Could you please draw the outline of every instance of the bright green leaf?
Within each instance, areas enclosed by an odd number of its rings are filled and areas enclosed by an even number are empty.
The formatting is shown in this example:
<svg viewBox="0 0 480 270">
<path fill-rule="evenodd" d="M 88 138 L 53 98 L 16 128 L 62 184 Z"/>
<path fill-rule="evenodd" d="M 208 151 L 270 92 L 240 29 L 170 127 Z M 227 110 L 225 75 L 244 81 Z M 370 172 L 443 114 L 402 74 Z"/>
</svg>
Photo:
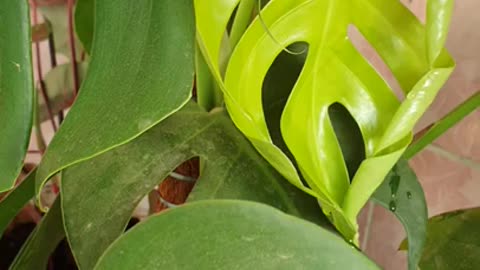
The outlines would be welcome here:
<svg viewBox="0 0 480 270">
<path fill-rule="evenodd" d="M 453 8 L 454 4 L 454 0 L 427 0 L 427 23 L 426 27 L 428 59 L 431 65 L 436 65 L 437 58 L 439 57 L 442 52 L 444 45 L 446 41 L 452 15 Z"/>
<path fill-rule="evenodd" d="M 0 201 L 0 236 L 3 235 L 4 230 L 8 227 L 9 224 L 14 218 L 17 214 L 25 205 L 28 201 L 34 197 L 35 171 L 34 170 L 14 189 Z"/>
<path fill-rule="evenodd" d="M 222 88 L 229 113 L 236 125 L 250 140 L 259 152 L 283 175 L 293 184 L 304 191 L 318 198 L 324 211 L 346 238 L 356 241 L 357 230 L 356 219 L 357 215 L 411 141 L 411 131 L 452 71 L 454 63 L 443 48 L 451 6 L 446 1 L 436 0 L 429 1 L 429 9 L 443 17 L 428 16 L 428 27 L 424 27 L 410 11 L 398 1 L 370 0 L 330 1 L 316 0 L 271 0 L 262 11 L 262 20 L 258 16 L 247 30 L 233 50 L 224 79 L 219 64 L 220 43 L 229 18 L 241 0 L 195 0 L 195 7 L 199 45 L 215 78 Z M 288 46 L 297 42 L 305 42 L 310 45 L 305 65 L 291 93 L 283 111 L 280 123 L 283 138 L 308 186 L 303 184 L 293 163 L 281 149 L 273 143 L 266 122 L 262 105 L 262 85 L 265 76 L 277 55 Z M 356 121 L 363 136 L 366 158 L 360 165 L 353 179 L 349 178 L 343 155 L 328 113 L 330 106 L 336 103 L 343 105 Z M 407 96 L 403 104 L 398 101 L 387 84 L 354 47 L 349 39 L 347 31 L 352 24 L 358 29 L 377 51 L 394 75 Z M 434 35 L 441 36 L 433 47 L 427 41 Z M 429 61 L 429 55 L 435 55 L 434 61 Z"/>
<path fill-rule="evenodd" d="M 51 208 L 28 238 L 9 269 L 12 270 L 41 269 L 45 269 L 47 265 L 50 256 L 60 242 L 65 236 L 62 220 L 62 216 L 60 204 L 61 197 L 58 197 Z"/>
<path fill-rule="evenodd" d="M 206 201 L 183 206 L 152 217 L 135 227 L 123 237 L 116 241 L 102 257 L 94 269 L 227 269 L 326 269 L 357 269 L 379 269 L 374 263 L 339 237 L 313 224 L 285 214 L 273 208 L 258 203 L 222 200 L 220 201 Z"/>
<path fill-rule="evenodd" d="M 233 48 L 238 42 L 251 22 L 252 18 L 253 11 L 258 1 L 256 0 L 244 0 L 239 3 L 236 11 L 234 16 L 234 20 L 231 28 L 230 35 L 230 43 Z"/>
<path fill-rule="evenodd" d="M 75 23 L 75 29 L 76 33 L 86 52 L 90 54 L 92 45 L 94 28 L 94 0 L 78 0 L 76 1 L 74 17 Z"/>
<path fill-rule="evenodd" d="M 470 209 L 447 213 L 431 218 L 428 222 L 427 232 L 428 231 L 425 250 L 420 262 L 420 269 L 425 270 L 466 270 L 477 269 L 480 264 L 480 208 Z"/>
<path fill-rule="evenodd" d="M 0 47 L 0 192 L 6 191 L 12 188 L 20 172 L 27 149 L 29 141 L 33 118 L 33 81 L 31 51 L 30 15 L 27 1 L 18 1 L 0 0 Z"/>
<path fill-rule="evenodd" d="M 285 51 L 281 52 L 272 64 L 265 77 L 262 88 L 262 102 L 266 123 L 271 137 L 274 144 L 280 148 L 292 160 L 294 159 L 285 143 L 281 134 L 280 125 L 281 116 L 289 95 L 304 65 L 308 51 L 308 48 L 305 43 L 295 43 L 288 47 L 288 50 L 294 52 L 303 52 L 305 53 L 291 54 Z M 338 141 L 342 149 L 343 156 L 350 176 L 354 175 L 360 164 L 363 160 L 365 151 L 361 134 L 355 121 L 351 117 L 346 109 L 339 104 L 333 104 L 329 109 L 329 115 Z"/>
<path fill-rule="evenodd" d="M 378 204 L 392 212 L 400 221 L 404 227 L 408 238 L 408 264 L 410 270 L 416 270 L 419 261 L 421 257 L 426 237 L 426 230 L 428 215 L 425 197 L 423 190 L 415 174 L 405 160 L 400 160 L 386 177 L 381 186 L 377 189 L 372 198 Z"/>
<path fill-rule="evenodd" d="M 133 141 L 85 162 L 72 166 L 62 173 L 62 200 L 66 229 L 70 245 L 79 265 L 83 269 L 90 269 L 99 257 L 112 242 L 122 234 L 131 214 L 141 199 L 165 178 L 178 165 L 194 156 L 200 156 L 205 167 L 188 201 L 211 199 L 239 199 L 256 201 L 271 205 L 283 211 L 321 224 L 325 224 L 318 206 L 313 198 L 295 188 L 282 178 L 255 150 L 239 131 L 235 128 L 225 112 L 218 111 L 210 113 L 203 112 L 195 103 L 191 103 Z"/>
<path fill-rule="evenodd" d="M 83 161 L 126 143 L 152 127 L 185 104 L 191 96 L 194 68 L 194 39 L 193 4 L 187 0 L 168 0 L 162 1 L 148 0 L 115 2 L 117 1 L 97 0 L 95 4 L 95 25 L 94 40 L 89 68 L 78 97 L 64 122 L 51 143 L 37 171 L 36 190 L 37 194 L 45 181 L 58 171 L 78 162 Z"/>
</svg>

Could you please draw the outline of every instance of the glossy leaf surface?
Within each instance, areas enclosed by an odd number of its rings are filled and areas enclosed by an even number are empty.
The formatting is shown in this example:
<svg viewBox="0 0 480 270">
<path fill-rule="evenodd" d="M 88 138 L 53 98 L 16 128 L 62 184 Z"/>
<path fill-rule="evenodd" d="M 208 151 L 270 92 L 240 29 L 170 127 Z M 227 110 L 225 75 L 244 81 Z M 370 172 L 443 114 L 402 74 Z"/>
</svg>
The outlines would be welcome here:
<svg viewBox="0 0 480 270">
<path fill-rule="evenodd" d="M 375 264 L 349 245 L 341 238 L 313 224 L 285 214 L 273 208 L 261 204 L 241 201 L 227 201 L 222 200 L 195 203 L 170 210 L 162 214 L 151 217 L 135 227 L 123 237 L 113 244 L 94 269 L 266 269 L 343 269 L 379 269 Z"/>
<path fill-rule="evenodd" d="M 6 191 L 12 188 L 20 172 L 27 149 L 29 141 L 33 118 L 33 79 L 31 54 L 30 15 L 27 1 L 14 1 L 2 0 L 0 3 L 0 62 L 0 192 Z"/>
<path fill-rule="evenodd" d="M 480 209 L 476 208 L 447 213 L 431 218 L 428 222 L 428 231 L 425 251 L 420 262 L 420 269 L 425 270 L 445 270 L 450 269 L 465 270 L 476 269 L 480 264 L 480 230 L 478 229 L 480 225 Z"/>
<path fill-rule="evenodd" d="M 421 257 L 426 238 L 427 230 L 427 223 L 428 215 L 426 202 L 423 190 L 415 174 L 409 166 L 406 160 L 400 160 L 386 177 L 381 186 L 377 189 L 372 197 L 373 201 L 390 211 L 400 220 L 406 232 L 408 240 L 408 264 L 410 270 L 416 270 L 419 261 Z"/>
<path fill-rule="evenodd" d="M 197 39 L 211 69 L 224 91 L 228 110 L 237 127 L 248 137 L 258 151 L 283 175 L 292 183 L 304 191 L 318 198 L 324 211 L 346 238 L 356 240 L 356 216 L 399 158 L 411 140 L 411 131 L 453 69 L 453 62 L 446 51 L 442 50 L 447 32 L 451 5 L 445 1 L 428 1 L 429 12 L 446 16 L 429 16 L 426 28 L 399 1 L 365 0 L 336 1 L 304 0 L 274 0 L 269 2 L 262 11 L 262 19 L 256 18 L 234 48 L 223 80 L 218 64 L 221 40 L 230 16 L 240 0 L 196 0 Z M 308 185 L 303 184 L 291 160 L 273 143 L 265 121 L 262 103 L 262 85 L 265 75 L 277 55 L 286 47 L 295 42 L 305 42 L 310 45 L 305 65 L 284 108 L 280 122 L 282 135 Z M 334 103 L 339 103 L 347 109 L 356 121 L 363 136 L 366 156 L 352 180 L 351 184 L 340 148 L 327 109 Z M 403 104 L 398 101 L 387 84 L 353 46 L 346 31 L 353 24 L 373 46 L 392 72 L 407 96 Z"/>
<path fill-rule="evenodd" d="M 10 267 L 9 270 L 42 269 L 47 267 L 48 259 L 59 243 L 65 236 L 62 220 L 62 215 L 60 205 L 60 198 L 57 198 L 52 207 L 30 235 Z"/>
<path fill-rule="evenodd" d="M 184 161 L 196 156 L 202 159 L 203 170 L 197 184 L 189 198 L 189 202 L 208 199 L 237 199 L 257 201 L 270 205 L 290 214 L 321 224 L 326 224 L 314 199 L 291 185 L 280 176 L 255 150 L 246 139 L 235 127 L 224 111 L 218 111 L 210 113 L 203 112 L 195 103 L 191 103 L 133 141 L 85 162 L 72 166 L 63 172 L 61 190 L 66 231 L 72 250 L 81 269 L 91 269 L 100 256 L 111 243 L 122 234 L 131 214 L 142 198 L 164 179 L 175 168 Z"/>
<path fill-rule="evenodd" d="M 87 74 L 74 105 L 50 145 L 37 171 L 36 190 L 37 194 L 45 181 L 55 173 L 64 168 L 102 153 L 126 143 L 149 129 L 185 104 L 191 96 L 194 68 L 194 39 L 193 4 L 187 0 L 168 0 L 164 1 L 144 0 L 132 2 L 128 1 L 115 2 L 104 0 L 97 0 L 95 4 L 95 31 L 90 64 Z"/>
</svg>

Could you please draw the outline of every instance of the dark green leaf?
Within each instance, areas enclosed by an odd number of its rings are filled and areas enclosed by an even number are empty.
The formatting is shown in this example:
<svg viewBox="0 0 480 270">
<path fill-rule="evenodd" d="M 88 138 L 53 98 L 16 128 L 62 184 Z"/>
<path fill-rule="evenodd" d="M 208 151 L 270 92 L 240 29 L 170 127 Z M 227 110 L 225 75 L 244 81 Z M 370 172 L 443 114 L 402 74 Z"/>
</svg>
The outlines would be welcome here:
<svg viewBox="0 0 480 270">
<path fill-rule="evenodd" d="M 444 214 L 431 218 L 428 222 L 428 231 L 425 251 L 420 262 L 420 268 L 423 270 L 466 270 L 477 269 L 480 265 L 480 208 L 466 210 L 453 212 Z"/>
<path fill-rule="evenodd" d="M 204 166 L 199 180 L 188 200 L 221 199 L 238 199 L 251 200 L 269 204 L 286 212 L 322 224 L 326 223 L 316 202 L 313 198 L 297 189 L 282 178 L 255 150 L 233 124 L 224 112 L 219 111 L 211 113 L 202 112 L 195 103 L 191 103 L 181 110 L 133 141 L 88 161 L 73 166 L 64 171 L 62 181 L 63 207 L 66 229 L 69 241 L 81 269 L 90 269 L 104 251 L 115 239 L 121 235 L 134 209 L 141 199 L 169 174 L 176 166 L 194 156 L 200 156 Z"/>
<path fill-rule="evenodd" d="M 114 243 L 101 259 L 94 269 L 247 269 L 325 269 L 347 269 L 351 270 L 370 269 L 379 269 L 375 264 L 339 237 L 313 224 L 285 214 L 273 208 L 261 204 L 242 201 L 222 201 L 206 201 L 183 206 L 152 217 L 135 227 L 131 231 Z"/>
<path fill-rule="evenodd" d="M 50 255 L 54 251 L 58 244 L 65 236 L 62 220 L 60 197 L 58 197 L 52 207 L 37 226 L 24 244 L 21 250 L 10 267 L 10 270 L 45 269 Z"/>
<path fill-rule="evenodd" d="M 94 41 L 89 69 L 74 105 L 49 147 L 37 171 L 36 190 L 37 194 L 45 181 L 59 170 L 107 151 L 126 143 L 149 129 L 185 104 L 191 95 L 194 69 L 194 38 L 195 32 L 193 10 L 193 3 L 189 0 L 166 0 L 116 1 L 100 0 L 95 2 L 95 26 Z"/>
<path fill-rule="evenodd" d="M 30 15 L 27 1 L 18 1 L 0 0 L 0 36 L 0 192 L 6 191 L 12 188 L 20 172 L 27 149 L 30 135 L 33 118 L 33 85 L 31 51 L 30 23 L 29 18 Z"/>
<path fill-rule="evenodd" d="M 34 197 L 34 193 L 35 175 L 36 171 L 34 170 L 13 190 L 4 198 L 0 202 L 0 237 L 9 224 L 28 201 Z"/>
<path fill-rule="evenodd" d="M 90 54 L 92 44 L 94 28 L 94 0 L 79 0 L 76 2 L 75 13 L 75 27 L 76 33 L 86 52 Z"/>
<path fill-rule="evenodd" d="M 427 220 L 428 216 L 425 198 L 423 190 L 415 174 L 411 169 L 406 160 L 400 160 L 387 176 L 380 187 L 376 191 L 372 197 L 374 201 L 383 207 L 393 212 L 403 225 L 405 229 L 409 241 L 408 246 L 408 264 L 410 270 L 416 270 L 425 244 Z"/>
</svg>

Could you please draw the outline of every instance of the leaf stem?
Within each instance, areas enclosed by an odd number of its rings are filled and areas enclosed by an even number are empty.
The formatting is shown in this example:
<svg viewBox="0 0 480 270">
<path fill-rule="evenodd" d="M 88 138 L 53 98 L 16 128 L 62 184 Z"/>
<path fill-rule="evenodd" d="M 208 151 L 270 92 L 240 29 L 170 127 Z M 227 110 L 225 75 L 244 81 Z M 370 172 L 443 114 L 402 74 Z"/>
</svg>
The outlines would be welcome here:
<svg viewBox="0 0 480 270">
<path fill-rule="evenodd" d="M 34 100 L 35 101 L 34 110 L 34 128 L 36 137 L 37 147 L 41 154 L 43 155 L 43 154 L 46 149 L 46 144 L 41 127 L 41 125 L 39 111 L 38 96 L 36 92 Z"/>
<path fill-rule="evenodd" d="M 449 113 L 444 117 L 429 127 L 426 131 L 422 131 L 421 133 L 425 132 L 421 137 L 409 146 L 404 155 L 405 159 L 410 159 L 421 151 L 444 133 L 453 126 L 459 122 L 465 117 L 476 109 L 480 107 L 480 91 L 471 96 L 464 102 Z"/>
<path fill-rule="evenodd" d="M 231 48 L 234 48 L 240 39 L 250 23 L 252 17 L 252 13 L 255 5 L 255 0 L 244 0 L 240 2 L 232 27 L 230 35 L 230 40 Z"/>
<path fill-rule="evenodd" d="M 53 31 L 50 31 L 48 38 L 48 42 L 50 59 L 51 69 L 54 69 L 57 65 L 56 53 L 55 48 L 55 44 L 54 40 Z M 58 113 L 58 119 L 59 125 L 63 122 L 64 116 L 63 110 L 60 110 Z"/>
<path fill-rule="evenodd" d="M 35 45 L 36 67 L 37 74 L 39 82 L 39 88 L 43 98 L 44 98 L 49 118 L 52 125 L 53 130 L 55 131 L 57 130 L 57 126 L 55 122 L 52 110 L 50 101 L 46 90 L 45 83 L 43 82 L 43 78 L 41 62 L 41 57 L 40 46 L 38 42 L 35 42 L 34 45 Z M 37 9 L 36 0 L 34 0 L 31 2 L 33 9 L 33 16 L 32 20 L 34 25 L 38 24 L 38 16 Z"/>
</svg>

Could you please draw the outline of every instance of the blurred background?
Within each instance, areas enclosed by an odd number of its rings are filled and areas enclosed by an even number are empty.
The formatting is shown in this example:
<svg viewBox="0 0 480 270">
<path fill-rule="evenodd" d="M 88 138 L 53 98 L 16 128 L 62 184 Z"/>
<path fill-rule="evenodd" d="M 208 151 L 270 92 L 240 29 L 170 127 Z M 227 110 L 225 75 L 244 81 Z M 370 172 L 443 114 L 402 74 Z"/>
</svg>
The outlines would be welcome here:
<svg viewBox="0 0 480 270">
<path fill-rule="evenodd" d="M 476 110 L 438 139 L 434 143 L 412 159 L 410 164 L 416 173 L 424 189 L 428 206 L 429 216 L 463 208 L 480 207 L 480 110 Z M 437 97 L 434 103 L 424 116 L 416 128 L 417 132 L 435 122 L 476 92 L 480 91 L 480 32 L 477 28 L 480 24 L 480 17 L 477 12 L 480 8 L 480 0 L 457 0 L 455 4 L 453 17 L 447 44 L 447 48 L 456 62 L 456 68 L 452 76 Z M 397 250 L 405 235 L 402 225 L 394 218 L 393 214 L 383 208 L 367 204 L 359 220 L 362 227 L 362 248 L 372 259 L 385 269 L 390 270 L 400 270 L 407 269 L 406 252 Z M 421 21 L 425 21 L 426 0 L 402 0 L 403 4 L 409 8 Z M 369 49 L 367 44 L 362 44 L 361 47 L 381 73 L 388 75 L 388 71 L 375 54 Z"/>
<path fill-rule="evenodd" d="M 425 192 L 430 216 L 457 209 L 480 206 L 480 111 L 478 110 L 471 114 L 411 160 L 411 165 L 420 180 Z M 480 17 L 477 13 L 480 9 L 480 0 L 457 0 L 455 7 L 447 48 L 457 63 L 456 70 L 431 107 L 416 128 L 416 132 L 420 131 L 432 124 L 480 89 L 480 32 L 477 28 L 480 24 Z M 406 252 L 398 250 L 399 243 L 406 237 L 403 228 L 391 213 L 380 207 L 368 204 L 364 209 L 359 219 L 361 227 L 361 247 L 369 256 L 383 268 L 388 270 L 407 269 Z M 67 0 L 37 0 L 37 11 L 32 8 L 32 24 L 39 25 L 45 20 L 43 16 L 47 16 L 52 20 L 63 23 L 52 31 L 64 34 L 55 36 L 56 58 L 56 66 L 65 65 L 65 69 L 56 75 L 68 83 L 55 87 L 62 91 L 64 99 L 68 101 L 72 94 L 72 77 L 69 62 L 73 56 L 68 40 Z M 356 46 L 388 81 L 392 87 L 399 92 L 399 88 L 389 70 L 375 52 L 358 33 L 352 32 L 351 36 Z M 35 81 L 46 78 L 52 67 L 48 38 L 33 44 L 34 65 L 42 71 L 35 73 Z M 425 12 L 426 0 L 402 0 L 403 4 L 411 10 L 421 21 L 425 22 Z M 38 163 L 41 157 L 37 137 L 33 133 L 26 162 L 34 164 Z M 54 130 L 51 121 L 45 121 L 41 125 L 46 144 L 53 138 Z M 78 63 L 85 57 L 78 43 L 74 53 Z M 145 201 L 138 211 L 139 215 L 147 214 L 148 206 Z M 54 191 L 46 188 L 45 200 L 54 199 Z M 82 68 L 80 64 L 79 72 L 82 76 Z M 69 106 L 67 102 L 61 106 Z M 27 215 L 26 219 L 33 218 Z M 400 99 L 402 94 L 398 92 Z"/>
</svg>

